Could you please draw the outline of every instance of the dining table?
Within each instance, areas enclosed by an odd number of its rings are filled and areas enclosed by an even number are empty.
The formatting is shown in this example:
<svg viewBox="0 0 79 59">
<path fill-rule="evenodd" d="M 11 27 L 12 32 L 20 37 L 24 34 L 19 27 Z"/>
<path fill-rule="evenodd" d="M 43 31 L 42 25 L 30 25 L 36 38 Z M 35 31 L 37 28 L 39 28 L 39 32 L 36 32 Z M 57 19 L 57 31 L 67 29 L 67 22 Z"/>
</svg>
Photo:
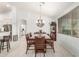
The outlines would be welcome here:
<svg viewBox="0 0 79 59">
<path fill-rule="evenodd" d="M 35 39 L 35 36 L 41 38 L 41 37 L 45 37 L 45 39 L 51 39 L 50 36 L 49 36 L 46 34 L 34 34 L 29 38 L 31 39 Z"/>
<path fill-rule="evenodd" d="M 29 34 L 29 38 L 26 51 L 27 54 L 28 48 L 28 47 L 32 47 L 28 45 L 34 45 L 35 55 L 35 57 L 38 52 L 40 53 L 44 53 L 44 57 L 47 49 L 53 49 L 54 53 L 55 52 L 54 47 L 54 42 L 48 34 L 44 34 L 40 33 L 38 34 L 33 34 L 30 36 Z M 51 47 L 51 48 L 48 47 L 49 44 Z"/>
</svg>

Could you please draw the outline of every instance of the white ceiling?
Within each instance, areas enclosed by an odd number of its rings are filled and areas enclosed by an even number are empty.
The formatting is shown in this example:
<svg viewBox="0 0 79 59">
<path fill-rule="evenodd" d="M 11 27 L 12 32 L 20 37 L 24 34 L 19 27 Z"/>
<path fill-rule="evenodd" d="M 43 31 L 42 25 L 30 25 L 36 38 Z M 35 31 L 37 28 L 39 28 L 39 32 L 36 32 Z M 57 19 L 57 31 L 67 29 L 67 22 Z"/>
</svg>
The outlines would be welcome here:
<svg viewBox="0 0 79 59">
<path fill-rule="evenodd" d="M 11 10 L 11 6 L 9 4 L 2 2 L 0 2 L 0 14 L 9 13 Z"/>
<path fill-rule="evenodd" d="M 71 6 L 75 3 L 73 2 L 45 2 L 45 3 L 42 7 L 42 14 L 50 17 L 55 18 L 57 17 L 66 10 L 71 7 L 73 7 Z M 28 11 L 26 10 L 36 13 L 40 13 L 40 5 L 39 7 L 40 3 L 41 2 L 8 2 L 12 5 L 15 6 L 17 10 Z"/>
</svg>

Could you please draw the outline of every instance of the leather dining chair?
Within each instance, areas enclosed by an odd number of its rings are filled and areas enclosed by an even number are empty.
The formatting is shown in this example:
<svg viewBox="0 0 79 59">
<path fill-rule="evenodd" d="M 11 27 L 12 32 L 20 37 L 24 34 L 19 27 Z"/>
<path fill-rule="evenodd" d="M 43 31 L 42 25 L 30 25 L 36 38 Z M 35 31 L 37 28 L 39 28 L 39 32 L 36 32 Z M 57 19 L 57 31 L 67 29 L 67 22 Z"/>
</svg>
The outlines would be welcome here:
<svg viewBox="0 0 79 59">
<path fill-rule="evenodd" d="M 1 50 L 4 50 L 2 49 L 7 48 L 7 52 L 9 52 L 10 46 L 10 36 L 3 36 L 3 39 L 1 41 Z M 6 44 L 5 45 L 5 43 L 6 43 Z"/>
<path fill-rule="evenodd" d="M 47 34 L 50 38 L 51 39 L 46 39 L 46 44 L 47 44 L 52 47 L 50 48 L 53 49 L 54 54 L 55 53 L 54 44 L 54 33 L 53 36 L 49 34 Z M 48 47 L 48 49 L 49 49 L 49 48 Z"/>
<path fill-rule="evenodd" d="M 32 46 L 30 45 L 34 45 L 35 41 L 34 43 L 34 39 L 30 39 L 30 38 L 29 34 L 27 34 L 25 35 L 26 39 L 27 46 L 26 49 L 26 55 L 28 50 L 32 50 L 33 49 L 28 49 Z"/>
<path fill-rule="evenodd" d="M 32 37 L 32 33 L 30 31 L 29 36 Z"/>
<path fill-rule="evenodd" d="M 39 53 L 44 53 L 44 57 L 45 56 L 46 50 L 46 46 L 45 37 L 40 37 L 42 38 L 36 37 L 35 38 L 35 56 L 36 58 L 36 54 Z"/>
</svg>

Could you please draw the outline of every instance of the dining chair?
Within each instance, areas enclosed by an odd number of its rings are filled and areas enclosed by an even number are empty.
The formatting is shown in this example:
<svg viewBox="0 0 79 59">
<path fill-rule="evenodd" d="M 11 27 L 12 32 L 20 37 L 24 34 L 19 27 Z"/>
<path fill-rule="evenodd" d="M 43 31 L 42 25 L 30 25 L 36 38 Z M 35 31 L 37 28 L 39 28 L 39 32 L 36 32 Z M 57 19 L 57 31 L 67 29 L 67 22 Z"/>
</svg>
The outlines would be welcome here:
<svg viewBox="0 0 79 59">
<path fill-rule="evenodd" d="M 41 38 L 35 36 L 35 56 L 36 58 L 36 54 L 39 53 L 44 53 L 44 57 L 45 56 L 46 50 L 46 46 L 45 37 L 41 37 Z"/>
<path fill-rule="evenodd" d="M 53 36 L 49 34 L 47 34 L 50 38 L 51 39 L 46 39 L 46 44 L 47 44 L 52 47 L 50 48 L 53 49 L 54 54 L 55 53 L 54 44 L 54 33 Z M 49 49 L 49 48 L 48 47 L 48 49 Z"/>
<path fill-rule="evenodd" d="M 46 34 L 49 36 L 50 36 L 50 34 Z"/>
<path fill-rule="evenodd" d="M 32 37 L 32 33 L 30 31 L 29 36 Z"/>
<path fill-rule="evenodd" d="M 27 34 L 25 35 L 26 39 L 27 46 L 26 49 L 26 55 L 28 50 L 32 50 L 33 49 L 28 49 L 32 46 L 30 45 L 34 45 L 35 41 L 34 43 L 34 39 L 31 38 L 30 40 L 29 34 Z"/>
<path fill-rule="evenodd" d="M 0 54 L 1 52 L 1 38 L 0 40 Z"/>
<path fill-rule="evenodd" d="M 0 54 L 1 52 L 1 44 L 0 46 Z"/>
<path fill-rule="evenodd" d="M 7 48 L 7 52 L 9 52 L 10 46 L 10 36 L 3 36 L 3 39 L 1 41 L 1 50 L 5 50 L 3 49 Z"/>
<path fill-rule="evenodd" d="M 34 34 L 39 34 L 39 32 L 34 32 Z"/>
</svg>

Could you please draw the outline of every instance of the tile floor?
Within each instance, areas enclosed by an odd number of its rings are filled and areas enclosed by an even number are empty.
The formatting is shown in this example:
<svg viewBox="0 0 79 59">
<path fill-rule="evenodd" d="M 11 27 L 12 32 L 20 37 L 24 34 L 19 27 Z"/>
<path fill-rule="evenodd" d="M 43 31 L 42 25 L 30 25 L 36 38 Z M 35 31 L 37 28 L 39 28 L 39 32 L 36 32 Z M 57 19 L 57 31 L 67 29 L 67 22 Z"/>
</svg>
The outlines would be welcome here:
<svg viewBox="0 0 79 59">
<path fill-rule="evenodd" d="M 0 57 L 34 57 L 35 55 L 34 50 L 28 50 L 28 52 L 29 53 L 25 54 L 26 50 L 26 43 L 24 35 L 23 37 L 20 37 L 22 38 L 17 41 L 13 42 L 11 42 L 11 48 L 9 52 L 7 52 L 6 48 L 5 50 L 1 52 Z M 54 54 L 52 49 L 47 49 L 46 55 L 44 56 L 49 57 L 73 57 L 71 53 L 70 53 L 64 48 L 59 44 L 56 42 L 55 43 L 55 52 Z M 41 53 L 37 54 L 37 57 L 43 57 L 43 55 L 44 54 Z M 49 47 L 49 46 L 48 45 L 48 47 Z"/>
</svg>

